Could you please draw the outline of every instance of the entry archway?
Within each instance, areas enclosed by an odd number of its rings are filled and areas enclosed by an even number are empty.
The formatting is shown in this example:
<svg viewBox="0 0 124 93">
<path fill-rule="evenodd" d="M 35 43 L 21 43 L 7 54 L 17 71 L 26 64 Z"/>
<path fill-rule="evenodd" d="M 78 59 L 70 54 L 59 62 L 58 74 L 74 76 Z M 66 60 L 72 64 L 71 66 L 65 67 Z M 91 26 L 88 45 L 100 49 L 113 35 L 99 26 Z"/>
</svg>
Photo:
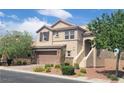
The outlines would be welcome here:
<svg viewBox="0 0 124 93">
<path fill-rule="evenodd" d="M 89 39 L 85 40 L 85 56 L 87 56 L 90 51 L 92 47 L 91 41 L 92 40 Z"/>
</svg>

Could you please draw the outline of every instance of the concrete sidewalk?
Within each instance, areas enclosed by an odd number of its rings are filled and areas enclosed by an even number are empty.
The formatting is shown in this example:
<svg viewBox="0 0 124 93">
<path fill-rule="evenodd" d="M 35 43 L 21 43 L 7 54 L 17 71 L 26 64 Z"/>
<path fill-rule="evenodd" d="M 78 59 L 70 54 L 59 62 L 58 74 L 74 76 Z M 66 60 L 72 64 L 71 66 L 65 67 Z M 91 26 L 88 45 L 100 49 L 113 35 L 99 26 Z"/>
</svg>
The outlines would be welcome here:
<svg viewBox="0 0 124 93">
<path fill-rule="evenodd" d="M 1 70 L 13 71 L 17 72 L 26 73 L 38 75 L 42 75 L 52 77 L 64 79 L 75 80 L 83 82 L 96 83 L 108 83 L 112 82 L 109 80 L 95 79 L 89 79 L 86 77 L 79 77 L 75 78 L 66 76 L 56 75 L 45 73 L 41 73 L 29 71 L 21 70 L 20 69 L 18 70 L 13 68 L 3 67 L 4 66 L 0 67 Z M 122 80 L 121 79 L 121 81 L 122 81 Z"/>
</svg>

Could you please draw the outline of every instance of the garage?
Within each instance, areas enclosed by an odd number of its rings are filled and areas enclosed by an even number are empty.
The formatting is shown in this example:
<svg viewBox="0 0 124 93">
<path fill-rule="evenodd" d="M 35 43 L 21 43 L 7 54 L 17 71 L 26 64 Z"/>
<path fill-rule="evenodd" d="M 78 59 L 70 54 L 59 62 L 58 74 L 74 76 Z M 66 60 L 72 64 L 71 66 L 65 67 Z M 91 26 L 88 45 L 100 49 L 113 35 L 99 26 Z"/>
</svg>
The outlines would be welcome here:
<svg viewBox="0 0 124 93">
<path fill-rule="evenodd" d="M 41 46 L 43 47 L 38 47 L 33 49 L 35 56 L 36 57 L 34 57 L 36 62 L 38 63 L 36 64 L 62 64 L 60 63 L 65 61 L 61 60 L 65 58 L 61 58 L 65 56 L 63 56 L 63 52 L 61 51 L 63 51 L 65 47 L 59 46 L 43 46 L 45 47 Z"/>
<path fill-rule="evenodd" d="M 57 55 L 57 51 L 39 51 L 41 52 L 37 52 L 37 60 L 38 64 L 56 64 L 60 63 L 60 57 L 58 53 Z"/>
</svg>

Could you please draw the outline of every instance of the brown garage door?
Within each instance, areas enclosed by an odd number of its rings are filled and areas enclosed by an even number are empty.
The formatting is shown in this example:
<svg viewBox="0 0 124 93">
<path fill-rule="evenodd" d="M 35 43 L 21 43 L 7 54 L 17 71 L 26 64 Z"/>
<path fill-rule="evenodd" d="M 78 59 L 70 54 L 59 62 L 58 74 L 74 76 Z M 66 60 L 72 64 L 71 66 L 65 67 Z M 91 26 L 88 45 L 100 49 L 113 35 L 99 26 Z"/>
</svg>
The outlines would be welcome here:
<svg viewBox="0 0 124 93">
<path fill-rule="evenodd" d="M 60 62 L 59 58 L 60 60 L 59 54 L 58 56 L 57 51 L 40 51 L 42 52 L 38 52 L 38 57 L 37 55 L 38 59 L 38 63 L 41 64 L 56 64 L 60 63 L 59 60 Z"/>
</svg>

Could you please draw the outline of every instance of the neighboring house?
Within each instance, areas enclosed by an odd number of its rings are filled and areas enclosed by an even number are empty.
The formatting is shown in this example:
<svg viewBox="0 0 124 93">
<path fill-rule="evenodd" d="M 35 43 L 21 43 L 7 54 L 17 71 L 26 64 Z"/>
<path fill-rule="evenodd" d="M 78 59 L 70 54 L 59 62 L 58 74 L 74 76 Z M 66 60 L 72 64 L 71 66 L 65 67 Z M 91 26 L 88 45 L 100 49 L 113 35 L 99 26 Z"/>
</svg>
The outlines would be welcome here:
<svg viewBox="0 0 124 93">
<path fill-rule="evenodd" d="M 96 49 L 93 47 L 92 49 L 91 41 L 94 38 L 92 33 L 89 31 L 80 26 L 75 25 L 64 21 L 62 20 L 60 20 L 56 22 L 56 23 L 49 27 L 50 26 L 44 26 L 40 28 L 37 32 L 38 37 L 36 41 L 34 42 L 33 47 L 33 51 L 35 59 L 35 61 L 39 64 L 59 64 L 65 62 L 69 62 L 72 64 L 79 63 L 79 66 L 82 67 L 96 67 L 99 63 L 96 62 Z"/>
</svg>

